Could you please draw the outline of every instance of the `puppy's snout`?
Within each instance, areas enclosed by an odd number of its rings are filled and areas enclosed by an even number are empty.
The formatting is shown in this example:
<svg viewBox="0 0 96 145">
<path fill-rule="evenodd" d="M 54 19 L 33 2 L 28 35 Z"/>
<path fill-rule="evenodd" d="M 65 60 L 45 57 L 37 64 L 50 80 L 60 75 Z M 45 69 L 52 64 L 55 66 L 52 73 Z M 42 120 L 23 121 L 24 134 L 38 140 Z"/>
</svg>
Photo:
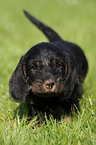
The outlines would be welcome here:
<svg viewBox="0 0 96 145">
<path fill-rule="evenodd" d="M 47 79 L 44 83 L 44 84 L 46 88 L 46 89 L 50 90 L 54 88 L 55 84 L 55 82 L 54 81 L 49 79 L 48 81 Z"/>
<path fill-rule="evenodd" d="M 52 89 L 54 85 L 54 82 L 46 84 L 45 85 L 47 89 Z"/>
</svg>

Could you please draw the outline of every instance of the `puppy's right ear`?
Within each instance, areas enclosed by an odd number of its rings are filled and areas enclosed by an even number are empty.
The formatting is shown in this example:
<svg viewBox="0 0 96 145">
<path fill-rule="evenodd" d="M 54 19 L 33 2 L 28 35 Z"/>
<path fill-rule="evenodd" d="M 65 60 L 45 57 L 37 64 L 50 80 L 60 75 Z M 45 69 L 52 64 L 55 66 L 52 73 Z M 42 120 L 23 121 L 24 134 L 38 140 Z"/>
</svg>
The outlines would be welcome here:
<svg viewBox="0 0 96 145">
<path fill-rule="evenodd" d="M 9 90 L 11 94 L 12 97 L 17 101 L 27 100 L 26 99 L 27 94 L 28 96 L 29 90 L 29 85 L 27 84 L 27 80 L 24 74 L 26 72 L 23 71 L 24 63 L 23 65 L 24 61 L 23 63 L 24 58 L 22 57 L 19 62 L 18 65 L 13 73 L 13 74 L 9 82 Z"/>
</svg>

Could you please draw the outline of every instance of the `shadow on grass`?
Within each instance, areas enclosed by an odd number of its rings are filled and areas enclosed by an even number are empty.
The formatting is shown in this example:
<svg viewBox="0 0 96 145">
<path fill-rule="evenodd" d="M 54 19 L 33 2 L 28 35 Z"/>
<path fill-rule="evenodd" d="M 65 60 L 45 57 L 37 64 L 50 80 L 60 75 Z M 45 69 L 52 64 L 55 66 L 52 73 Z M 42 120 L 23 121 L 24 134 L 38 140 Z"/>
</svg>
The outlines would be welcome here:
<svg viewBox="0 0 96 145">
<path fill-rule="evenodd" d="M 20 119 L 28 117 L 28 111 L 29 111 L 28 107 L 28 103 L 21 103 L 14 111 L 14 115 L 13 119 L 15 119 L 17 116 L 18 115 Z"/>
</svg>

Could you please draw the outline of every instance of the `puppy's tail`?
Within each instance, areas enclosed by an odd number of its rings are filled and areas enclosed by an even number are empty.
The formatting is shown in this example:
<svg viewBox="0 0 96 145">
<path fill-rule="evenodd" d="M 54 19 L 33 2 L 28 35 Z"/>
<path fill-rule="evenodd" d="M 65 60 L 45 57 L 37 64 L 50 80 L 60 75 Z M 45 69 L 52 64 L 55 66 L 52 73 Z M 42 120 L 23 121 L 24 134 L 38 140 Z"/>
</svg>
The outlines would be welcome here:
<svg viewBox="0 0 96 145">
<path fill-rule="evenodd" d="M 24 13 L 28 19 L 42 31 L 49 40 L 49 41 L 53 42 L 52 41 L 60 40 L 61 39 L 59 35 L 53 30 L 49 27 L 44 24 L 31 15 L 26 11 L 24 9 Z"/>
</svg>

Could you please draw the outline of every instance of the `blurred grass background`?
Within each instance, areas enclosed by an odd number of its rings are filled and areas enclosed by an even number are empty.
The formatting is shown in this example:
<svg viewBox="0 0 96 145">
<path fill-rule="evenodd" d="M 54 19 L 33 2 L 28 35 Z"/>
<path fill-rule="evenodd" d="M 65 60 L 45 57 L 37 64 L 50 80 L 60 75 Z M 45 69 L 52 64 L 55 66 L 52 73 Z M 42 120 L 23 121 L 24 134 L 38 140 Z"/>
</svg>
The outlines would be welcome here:
<svg viewBox="0 0 96 145">
<path fill-rule="evenodd" d="M 0 138 L 1 144 L 27 144 L 27 143 L 31 144 L 32 139 L 34 144 L 42 144 L 43 140 L 47 144 L 91 144 L 95 144 L 96 142 L 96 82 L 96 0 L 36 0 L 15 0 L 17 1 L 11 0 L 0 0 L 0 129 L 1 127 L 0 134 Z M 83 86 L 84 90 L 84 94 L 80 102 L 80 106 L 81 110 L 80 114 L 76 117 L 74 117 L 74 122 L 70 123 L 67 119 L 62 121 L 60 126 L 53 121 L 49 122 L 49 126 L 43 126 L 43 129 L 36 127 L 35 131 L 29 126 L 25 127 L 23 123 L 20 123 L 22 127 L 18 129 L 18 124 L 16 127 L 17 122 L 13 118 L 14 114 L 14 110 L 20 105 L 14 102 L 10 99 L 9 90 L 8 92 L 9 86 L 9 80 L 15 68 L 16 67 L 21 56 L 28 51 L 28 49 L 37 43 L 47 40 L 43 34 L 27 20 L 23 13 L 24 9 L 30 12 L 34 16 L 46 24 L 50 26 L 59 33 L 60 36 L 65 40 L 71 41 L 76 43 L 81 46 L 84 51 L 89 63 L 89 71 L 86 79 Z M 50 134 L 46 134 L 52 132 L 51 128 L 52 129 L 57 130 L 50 138 Z M 63 130 L 65 126 L 65 132 L 61 131 L 61 136 L 59 131 L 59 127 L 63 128 Z M 19 137 L 22 133 L 23 139 L 20 141 Z M 74 138 L 70 132 L 74 134 L 74 130 L 76 134 L 75 134 Z M 24 136 L 25 132 L 27 137 L 26 139 Z M 84 131 L 80 132 L 80 128 L 82 131 L 82 127 Z M 57 140 L 56 135 L 59 135 Z M 60 138 L 63 141 L 59 142 Z M 31 134 L 34 136 L 31 138 Z M 48 131 L 49 127 L 50 128 L 49 132 Z M 64 140 L 63 135 L 65 135 Z"/>
</svg>

